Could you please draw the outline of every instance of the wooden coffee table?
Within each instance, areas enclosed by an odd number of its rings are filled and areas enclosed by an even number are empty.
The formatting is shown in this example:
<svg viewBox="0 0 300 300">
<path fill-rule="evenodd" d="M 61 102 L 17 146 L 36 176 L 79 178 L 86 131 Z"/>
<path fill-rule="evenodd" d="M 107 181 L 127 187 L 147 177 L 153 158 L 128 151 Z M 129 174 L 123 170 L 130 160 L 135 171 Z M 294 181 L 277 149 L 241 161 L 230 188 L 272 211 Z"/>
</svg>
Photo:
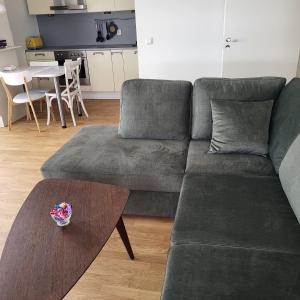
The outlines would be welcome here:
<svg viewBox="0 0 300 300">
<path fill-rule="evenodd" d="M 100 252 L 116 227 L 122 239 L 130 258 L 134 260 L 134 257 L 122 218 L 122 213 L 125 207 L 129 193 L 127 189 L 116 186 L 81 181 L 63 180 L 44 180 L 37 184 L 24 203 L 15 220 L 7 239 L 0 263 L 0 298 L 4 300 L 9 299 L 50 300 L 62 299 L 71 289 L 84 273 Z M 73 205 L 73 213 L 70 225 L 64 228 L 58 227 L 51 218 L 49 213 L 54 204 L 66 201 Z"/>
</svg>

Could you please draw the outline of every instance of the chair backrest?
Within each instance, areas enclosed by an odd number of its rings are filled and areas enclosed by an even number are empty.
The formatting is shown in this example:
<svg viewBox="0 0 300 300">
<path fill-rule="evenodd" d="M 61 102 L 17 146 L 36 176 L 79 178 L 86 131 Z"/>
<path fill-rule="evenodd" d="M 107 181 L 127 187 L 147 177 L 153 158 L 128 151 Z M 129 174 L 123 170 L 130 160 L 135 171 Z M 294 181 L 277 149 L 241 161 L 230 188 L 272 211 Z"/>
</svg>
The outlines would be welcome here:
<svg viewBox="0 0 300 300">
<path fill-rule="evenodd" d="M 79 76 L 81 64 L 81 58 L 79 58 L 75 61 L 67 60 L 64 65 L 65 69 L 66 87 L 66 88 L 69 93 L 71 88 L 77 89 L 80 89 L 80 80 Z"/>
<path fill-rule="evenodd" d="M 40 67 L 38 66 L 44 67 L 48 67 L 46 66 L 53 67 L 58 66 L 58 61 L 30 61 L 29 64 L 31 67 Z"/>
<path fill-rule="evenodd" d="M 5 84 L 11 86 L 19 86 L 24 84 L 25 82 L 28 83 L 32 81 L 32 77 L 30 72 L 27 70 L 16 70 L 14 71 L 9 71 L 5 72 L 5 71 L 0 73 L 1 78 L 2 77 Z"/>
</svg>

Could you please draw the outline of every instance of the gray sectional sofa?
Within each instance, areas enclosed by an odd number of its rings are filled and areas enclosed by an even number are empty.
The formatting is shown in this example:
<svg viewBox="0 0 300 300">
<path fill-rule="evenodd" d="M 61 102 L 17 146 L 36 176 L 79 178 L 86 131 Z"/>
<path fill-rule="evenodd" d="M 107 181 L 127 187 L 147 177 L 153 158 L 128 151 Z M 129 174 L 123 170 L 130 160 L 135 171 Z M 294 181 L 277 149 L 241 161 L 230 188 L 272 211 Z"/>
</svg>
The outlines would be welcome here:
<svg viewBox="0 0 300 300">
<path fill-rule="evenodd" d="M 119 128 L 111 126 L 86 126 L 47 161 L 41 168 L 44 178 L 66 178 L 90 180 L 127 186 L 131 191 L 125 213 L 158 216 L 175 217 L 162 296 L 162 300 L 235 299 L 300 299 L 300 100 L 300 79 L 294 79 L 285 86 L 285 79 L 273 77 L 244 79 L 201 78 L 193 84 L 184 81 L 134 80 L 128 81 L 122 86 L 121 115 Z M 270 130 L 269 157 L 246 154 L 208 154 L 212 130 L 211 99 L 250 101 L 274 100 Z"/>
</svg>

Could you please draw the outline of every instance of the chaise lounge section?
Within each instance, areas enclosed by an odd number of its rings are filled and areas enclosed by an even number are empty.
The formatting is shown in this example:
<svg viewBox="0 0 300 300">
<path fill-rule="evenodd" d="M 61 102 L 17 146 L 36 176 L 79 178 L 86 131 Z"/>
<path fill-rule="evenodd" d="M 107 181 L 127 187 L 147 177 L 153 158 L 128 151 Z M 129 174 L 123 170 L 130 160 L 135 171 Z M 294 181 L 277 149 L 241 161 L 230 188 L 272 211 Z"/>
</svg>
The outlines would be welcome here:
<svg viewBox="0 0 300 300">
<path fill-rule="evenodd" d="M 232 168 L 225 175 L 221 164 L 222 171 L 206 174 L 199 168 L 185 175 L 171 239 L 167 268 L 162 296 L 162 300 L 231 299 L 300 299 L 300 227 L 294 212 L 298 212 L 298 220 L 300 220 L 300 152 L 300 79 L 295 79 L 283 89 L 273 108 L 270 141 L 270 155 L 272 159 L 257 157 L 268 161 L 273 167 L 265 172 L 258 166 L 256 174 L 254 164 L 237 163 L 238 168 L 226 166 Z M 193 150 L 193 157 L 198 153 Z M 239 173 L 233 174 L 233 169 Z"/>
<path fill-rule="evenodd" d="M 285 87 L 285 78 L 264 77 L 243 79 L 203 78 L 196 81 L 193 88 L 189 81 L 131 80 L 125 83 L 122 90 L 120 128 L 109 126 L 89 126 L 84 128 L 46 162 L 42 167 L 44 178 L 65 178 L 89 180 L 124 185 L 131 190 L 125 213 L 143 215 L 176 217 L 172 235 L 162 300 L 225 299 L 300 299 L 300 227 L 294 212 L 299 208 L 299 190 L 295 195 L 295 186 L 300 186 L 300 144 L 296 139 L 300 132 L 300 79 L 294 79 Z M 210 103 L 212 99 L 248 101 L 274 100 L 271 122 L 268 157 L 242 153 L 208 154 L 212 132 L 212 112 Z M 296 165 L 291 172 L 290 163 L 281 163 L 284 161 L 294 161 Z M 297 182 L 290 188 L 289 183 L 294 182 L 296 177 Z"/>
</svg>

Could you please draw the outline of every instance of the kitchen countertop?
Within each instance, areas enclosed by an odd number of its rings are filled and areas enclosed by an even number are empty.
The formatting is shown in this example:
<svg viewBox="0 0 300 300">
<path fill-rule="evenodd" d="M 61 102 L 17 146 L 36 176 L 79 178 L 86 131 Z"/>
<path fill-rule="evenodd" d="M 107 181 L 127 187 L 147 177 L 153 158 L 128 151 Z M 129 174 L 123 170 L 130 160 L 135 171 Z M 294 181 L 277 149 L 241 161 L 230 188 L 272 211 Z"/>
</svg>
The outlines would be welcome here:
<svg viewBox="0 0 300 300">
<path fill-rule="evenodd" d="M 47 51 L 74 50 L 95 50 L 114 49 L 135 49 L 137 48 L 136 44 L 125 45 L 118 44 L 116 45 L 98 45 L 100 46 L 92 45 L 88 45 L 68 46 L 54 46 L 48 47 L 46 46 L 40 49 L 32 50 L 26 50 L 27 52 L 42 51 Z"/>
</svg>

